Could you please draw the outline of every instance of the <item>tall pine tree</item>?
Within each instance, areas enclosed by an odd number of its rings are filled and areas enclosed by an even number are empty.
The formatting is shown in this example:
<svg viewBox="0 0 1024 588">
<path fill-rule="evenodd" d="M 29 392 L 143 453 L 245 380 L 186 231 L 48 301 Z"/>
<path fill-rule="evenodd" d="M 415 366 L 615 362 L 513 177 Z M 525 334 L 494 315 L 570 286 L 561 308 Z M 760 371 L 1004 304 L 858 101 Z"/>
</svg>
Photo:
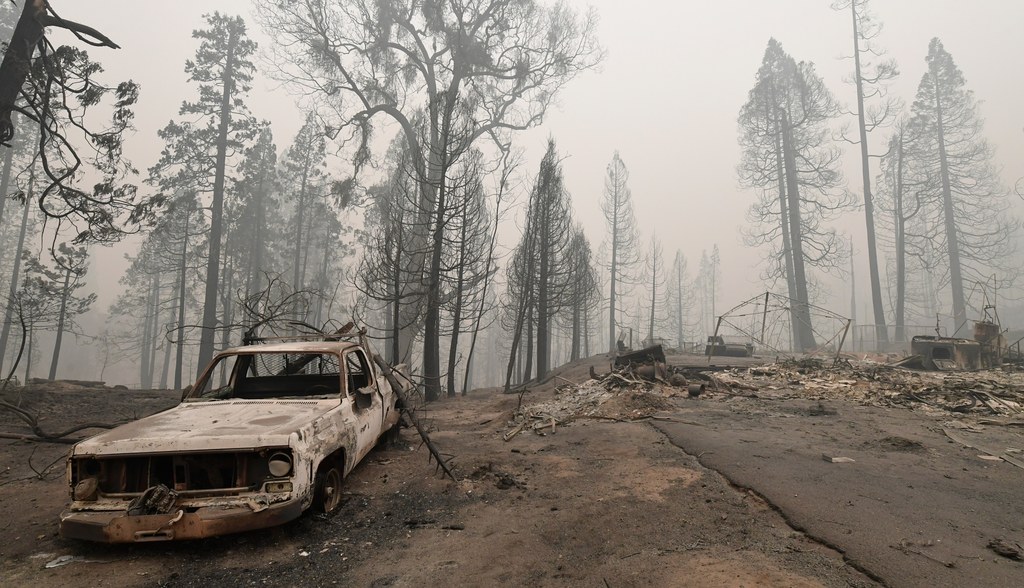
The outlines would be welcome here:
<svg viewBox="0 0 1024 588">
<path fill-rule="evenodd" d="M 205 17 L 207 28 L 194 31 L 192 36 L 201 41 L 194 60 L 187 60 L 185 69 L 190 81 L 198 85 L 198 97 L 194 102 L 184 101 L 180 110 L 183 122 L 170 122 L 159 134 L 167 143 L 160 160 L 151 172 L 159 178 L 163 188 L 212 193 L 210 204 L 210 230 L 198 365 L 202 368 L 212 358 L 218 319 L 222 240 L 224 235 L 224 202 L 228 159 L 239 153 L 256 130 L 243 99 L 249 90 L 254 67 L 250 59 L 257 45 L 247 37 L 245 23 L 240 17 L 230 17 L 216 12 Z"/>
<path fill-rule="evenodd" d="M 921 130 L 924 147 L 923 165 L 927 173 L 939 180 L 928 196 L 930 204 L 927 210 L 929 225 L 935 227 L 934 240 L 943 246 L 948 263 L 942 277 L 950 286 L 955 330 L 960 328 L 967 322 L 967 301 L 965 295 L 965 282 L 988 281 L 994 274 L 1000 286 L 1011 284 L 1020 270 L 1011 263 L 1015 249 L 1012 236 L 1019 223 L 1009 213 L 1009 204 L 992 160 L 992 149 L 983 135 L 983 125 L 973 93 L 966 86 L 965 78 L 939 39 L 935 38 L 930 41 L 926 59 L 927 69 L 920 82 L 912 109 L 915 122 Z"/>
</svg>

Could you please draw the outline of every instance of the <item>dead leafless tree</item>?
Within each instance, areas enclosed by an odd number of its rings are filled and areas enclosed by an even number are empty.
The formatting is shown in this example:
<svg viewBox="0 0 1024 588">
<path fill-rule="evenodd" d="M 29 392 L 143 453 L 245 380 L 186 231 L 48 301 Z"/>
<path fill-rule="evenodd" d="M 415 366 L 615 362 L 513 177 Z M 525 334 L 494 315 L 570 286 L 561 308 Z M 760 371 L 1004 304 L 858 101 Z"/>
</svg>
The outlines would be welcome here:
<svg viewBox="0 0 1024 588">
<path fill-rule="evenodd" d="M 854 73 L 852 79 L 856 92 L 856 112 L 848 113 L 857 115 L 857 138 L 849 141 L 860 146 L 863 196 L 872 302 L 877 341 L 884 343 L 888 341 L 877 251 L 874 203 L 872 190 L 868 136 L 873 130 L 890 123 L 895 119 L 902 107 L 900 100 L 887 94 L 887 83 L 897 77 L 899 72 L 895 60 L 885 58 L 885 52 L 878 47 L 876 41 L 882 27 L 869 10 L 869 0 L 838 0 L 833 3 L 833 9 L 843 12 L 849 11 L 852 23 Z"/>
</svg>

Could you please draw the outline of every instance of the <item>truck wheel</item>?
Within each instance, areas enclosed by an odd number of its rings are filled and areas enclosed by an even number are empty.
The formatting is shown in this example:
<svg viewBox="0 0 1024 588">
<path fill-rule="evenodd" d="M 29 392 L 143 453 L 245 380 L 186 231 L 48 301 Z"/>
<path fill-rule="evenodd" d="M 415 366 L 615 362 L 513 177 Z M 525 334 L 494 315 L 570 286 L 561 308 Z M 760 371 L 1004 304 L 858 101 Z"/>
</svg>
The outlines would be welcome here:
<svg viewBox="0 0 1024 588">
<path fill-rule="evenodd" d="M 332 464 L 324 463 L 317 475 L 315 491 L 313 503 L 313 507 L 316 512 L 330 515 L 337 511 L 341 503 L 341 488 L 343 476 L 339 466 Z"/>
</svg>

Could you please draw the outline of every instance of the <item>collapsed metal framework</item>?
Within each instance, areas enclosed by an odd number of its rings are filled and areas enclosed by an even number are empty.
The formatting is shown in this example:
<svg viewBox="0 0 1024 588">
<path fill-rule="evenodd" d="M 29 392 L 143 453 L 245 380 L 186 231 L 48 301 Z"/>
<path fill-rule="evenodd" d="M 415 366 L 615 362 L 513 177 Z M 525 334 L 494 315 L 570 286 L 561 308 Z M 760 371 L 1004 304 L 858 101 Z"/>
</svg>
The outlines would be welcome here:
<svg viewBox="0 0 1024 588">
<path fill-rule="evenodd" d="M 785 340 L 791 344 L 792 330 L 792 321 L 799 320 L 793 310 L 794 305 L 803 304 L 791 298 L 769 291 L 746 300 L 719 316 L 715 326 L 714 337 L 718 338 L 723 325 L 731 327 L 741 334 L 746 336 L 759 345 L 780 354 L 791 355 L 792 351 L 781 350 L 781 341 Z M 813 349 L 803 351 L 812 355 L 823 352 L 832 353 L 832 344 L 838 341 L 834 348 L 834 361 L 838 360 L 853 320 L 821 307 L 811 304 L 805 304 L 810 312 L 811 324 L 807 325 L 813 334 L 824 341 Z M 831 336 L 814 328 L 814 318 L 839 324 Z M 750 321 L 748 327 L 741 324 Z"/>
</svg>

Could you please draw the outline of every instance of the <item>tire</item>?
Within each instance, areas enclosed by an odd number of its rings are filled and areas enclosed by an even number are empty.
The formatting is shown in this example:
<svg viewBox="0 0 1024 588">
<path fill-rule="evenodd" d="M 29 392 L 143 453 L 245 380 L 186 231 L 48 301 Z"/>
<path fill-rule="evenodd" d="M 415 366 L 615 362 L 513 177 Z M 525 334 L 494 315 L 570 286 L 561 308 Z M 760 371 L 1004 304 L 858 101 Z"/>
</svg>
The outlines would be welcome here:
<svg viewBox="0 0 1024 588">
<path fill-rule="evenodd" d="M 341 488 L 343 477 L 341 469 L 336 463 L 323 463 L 316 477 L 314 498 L 312 506 L 315 512 L 328 515 L 336 513 L 340 509 L 342 493 Z"/>
</svg>

